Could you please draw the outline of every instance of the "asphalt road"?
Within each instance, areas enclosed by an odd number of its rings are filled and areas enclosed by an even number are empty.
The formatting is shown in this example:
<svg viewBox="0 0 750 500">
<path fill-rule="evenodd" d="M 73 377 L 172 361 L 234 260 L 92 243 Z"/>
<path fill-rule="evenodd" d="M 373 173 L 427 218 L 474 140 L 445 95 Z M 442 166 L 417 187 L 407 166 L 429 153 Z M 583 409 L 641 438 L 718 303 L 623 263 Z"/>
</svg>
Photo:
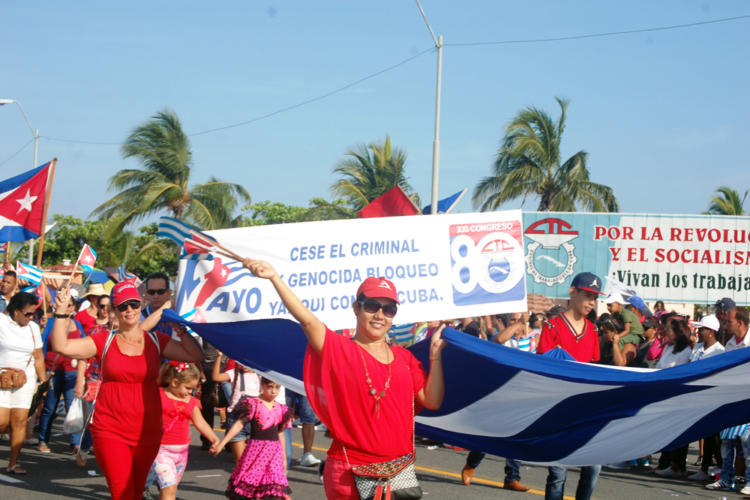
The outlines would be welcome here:
<svg viewBox="0 0 750 500">
<path fill-rule="evenodd" d="M 94 458 L 90 458 L 85 469 L 78 468 L 72 456 L 68 454 L 67 436 L 56 434 L 49 443 L 54 453 L 44 455 L 36 450 L 35 440 L 26 445 L 22 451 L 20 461 L 29 473 L 23 477 L 12 476 L 4 472 L 9 450 L 7 435 L 0 442 L 0 499 L 55 499 L 66 498 L 99 499 L 108 497 L 106 483 L 97 466 Z M 539 466 L 524 465 L 521 470 L 522 482 L 531 487 L 526 494 L 502 490 L 504 459 L 488 456 L 477 470 L 472 485 L 467 487 L 460 482 L 460 474 L 467 452 L 444 448 L 429 450 L 418 443 L 417 450 L 417 473 L 426 499 L 501 499 L 542 498 L 547 468 Z M 612 470 L 604 469 L 596 486 L 594 499 L 623 499 L 654 500 L 681 498 L 702 499 L 743 498 L 736 492 L 711 492 L 699 484 L 684 480 L 663 479 L 646 470 Z M 201 449 L 197 433 L 193 428 L 193 445 L 190 450 L 189 465 L 178 491 L 178 499 L 221 498 L 234 463 L 228 452 L 214 458 Z M 290 469 L 289 476 L 295 499 L 325 499 L 316 468 L 294 466 Z M 315 454 L 322 459 L 329 441 L 322 432 L 316 432 Z M 565 492 L 571 499 L 578 479 L 577 468 L 569 471 Z M 301 456 L 300 431 L 294 428 L 294 459 Z M 689 473 L 698 469 L 692 465 L 698 455 L 692 447 L 688 457 Z"/>
</svg>

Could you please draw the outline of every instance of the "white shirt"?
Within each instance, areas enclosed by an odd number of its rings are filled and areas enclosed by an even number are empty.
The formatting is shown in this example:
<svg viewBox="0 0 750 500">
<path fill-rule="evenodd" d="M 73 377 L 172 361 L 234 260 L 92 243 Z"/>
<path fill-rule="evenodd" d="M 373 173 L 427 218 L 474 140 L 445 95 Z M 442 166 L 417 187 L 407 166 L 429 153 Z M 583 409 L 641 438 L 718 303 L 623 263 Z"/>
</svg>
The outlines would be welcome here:
<svg viewBox="0 0 750 500">
<path fill-rule="evenodd" d="M 742 341 L 738 344 L 735 336 L 732 336 L 725 346 L 725 351 L 728 352 L 740 348 L 746 347 L 750 345 L 750 331 L 745 334 L 745 335 Z"/>
<path fill-rule="evenodd" d="M 717 341 L 710 347 L 707 350 L 703 342 L 697 344 L 693 349 L 690 356 L 690 360 L 691 362 L 710 357 L 714 355 L 719 354 L 725 352 L 725 348 Z"/>
<path fill-rule="evenodd" d="M 34 321 L 23 327 L 19 326 L 8 314 L 0 313 L 0 367 L 7 367 L 19 369 L 25 369 L 28 377 L 36 378 L 34 362 L 32 356 L 33 350 L 42 348 L 42 342 L 39 327 Z"/>
<path fill-rule="evenodd" d="M 683 349 L 678 353 L 674 353 L 674 345 L 667 345 L 664 349 L 660 358 L 655 368 L 659 369 L 668 368 L 687 363 L 689 361 L 692 350 L 687 347 Z"/>
</svg>

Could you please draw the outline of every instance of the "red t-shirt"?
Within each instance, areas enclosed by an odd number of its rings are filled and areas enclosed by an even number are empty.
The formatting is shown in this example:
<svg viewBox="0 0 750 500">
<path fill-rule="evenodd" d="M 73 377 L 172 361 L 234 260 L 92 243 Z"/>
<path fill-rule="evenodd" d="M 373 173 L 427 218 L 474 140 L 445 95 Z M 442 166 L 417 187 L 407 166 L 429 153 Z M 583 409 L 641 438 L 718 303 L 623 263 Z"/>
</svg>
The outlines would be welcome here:
<svg viewBox="0 0 750 500">
<path fill-rule="evenodd" d="M 131 445 L 160 442 L 162 434 L 161 417 L 161 399 L 158 386 L 156 382 L 161 362 L 159 351 L 147 332 L 143 331 L 144 349 L 142 355 L 130 356 L 121 353 L 116 338 L 112 341 L 102 364 L 101 357 L 108 334 L 107 332 L 97 333 L 90 336 L 95 341 L 97 352 L 95 358 L 102 370 L 102 381 L 95 407 L 93 420 L 90 426 L 92 432 L 111 439 L 119 440 Z M 170 340 L 167 335 L 156 333 L 162 353 Z"/>
<path fill-rule="evenodd" d="M 92 315 L 85 309 L 78 312 L 73 318 L 80 323 L 84 332 L 89 332 L 96 322 L 96 317 Z"/>
<path fill-rule="evenodd" d="M 190 435 L 190 423 L 192 419 L 193 411 L 194 407 L 202 408 L 199 400 L 191 396 L 187 402 L 176 400 L 168 396 L 164 388 L 160 388 L 160 392 L 162 408 L 162 422 L 163 434 L 161 442 L 162 445 L 182 445 L 189 444 L 191 440 Z"/>
<path fill-rule="evenodd" d="M 589 320 L 585 319 L 582 333 L 577 332 L 563 313 L 558 316 L 544 322 L 537 349 L 537 354 L 542 354 L 559 346 L 578 361 L 586 363 L 600 360 L 600 353 L 598 333 L 594 325 Z"/>
<path fill-rule="evenodd" d="M 416 405 L 415 397 L 425 384 L 426 374 L 420 362 L 407 350 L 399 346 L 390 346 L 394 357 L 391 366 L 391 377 L 389 387 L 379 403 L 379 412 L 376 412 L 376 403 L 366 379 L 364 361 L 371 380 L 371 386 L 381 393 L 389 374 L 389 365 L 381 363 L 349 338 L 338 334 L 326 328 L 326 334 L 322 351 L 319 356 L 308 346 L 305 357 L 304 372 L 305 390 L 312 406 L 318 416 L 331 431 L 333 439 L 328 455 L 346 462 L 342 444 L 346 448 L 349 464 L 356 465 L 391 460 L 413 451 L 414 414 L 420 410 Z"/>
</svg>

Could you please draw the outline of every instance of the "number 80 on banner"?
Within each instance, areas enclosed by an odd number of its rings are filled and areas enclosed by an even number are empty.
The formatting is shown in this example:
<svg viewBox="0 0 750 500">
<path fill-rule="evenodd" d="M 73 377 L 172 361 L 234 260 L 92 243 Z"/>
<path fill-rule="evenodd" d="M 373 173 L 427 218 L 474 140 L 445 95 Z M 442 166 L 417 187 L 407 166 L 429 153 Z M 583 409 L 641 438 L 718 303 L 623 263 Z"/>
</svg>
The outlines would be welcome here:
<svg viewBox="0 0 750 500">
<path fill-rule="evenodd" d="M 468 305 L 521 299 L 525 292 L 523 280 L 525 269 L 522 245 L 520 241 L 520 226 L 509 232 L 491 231 L 482 230 L 487 224 L 471 226 L 451 226 L 450 231 L 451 236 L 450 241 L 451 271 L 454 303 L 458 305 Z"/>
</svg>

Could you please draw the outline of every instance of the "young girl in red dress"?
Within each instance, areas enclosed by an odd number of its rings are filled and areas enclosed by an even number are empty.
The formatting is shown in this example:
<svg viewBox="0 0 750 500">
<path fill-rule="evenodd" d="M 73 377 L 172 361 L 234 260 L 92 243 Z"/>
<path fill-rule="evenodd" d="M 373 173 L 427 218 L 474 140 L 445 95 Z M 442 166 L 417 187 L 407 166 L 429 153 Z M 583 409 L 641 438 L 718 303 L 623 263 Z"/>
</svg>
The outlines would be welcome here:
<svg viewBox="0 0 750 500">
<path fill-rule="evenodd" d="M 159 374 L 158 382 L 161 387 L 160 391 L 162 410 L 162 422 L 163 434 L 160 447 L 152 466 L 147 485 L 151 483 L 151 479 L 155 479 L 160 490 L 159 499 L 175 499 L 178 486 L 187 465 L 190 440 L 190 424 L 191 420 L 199 432 L 214 444 L 220 441 L 202 415 L 200 401 L 191 395 L 199 382 L 200 371 L 194 364 L 183 362 L 170 362 L 163 365 Z"/>
<path fill-rule="evenodd" d="M 252 431 L 246 447 L 229 480 L 226 496 L 231 499 L 257 499 L 278 500 L 289 499 L 291 493 L 285 473 L 286 469 L 284 429 L 291 426 L 291 412 L 287 406 L 275 401 L 281 386 L 265 378 L 261 378 L 260 398 L 245 398 L 240 404 L 239 418 L 227 432 L 222 441 L 212 446 L 211 453 L 217 455 L 232 438 L 242 430 L 247 423 L 251 423 Z"/>
</svg>

